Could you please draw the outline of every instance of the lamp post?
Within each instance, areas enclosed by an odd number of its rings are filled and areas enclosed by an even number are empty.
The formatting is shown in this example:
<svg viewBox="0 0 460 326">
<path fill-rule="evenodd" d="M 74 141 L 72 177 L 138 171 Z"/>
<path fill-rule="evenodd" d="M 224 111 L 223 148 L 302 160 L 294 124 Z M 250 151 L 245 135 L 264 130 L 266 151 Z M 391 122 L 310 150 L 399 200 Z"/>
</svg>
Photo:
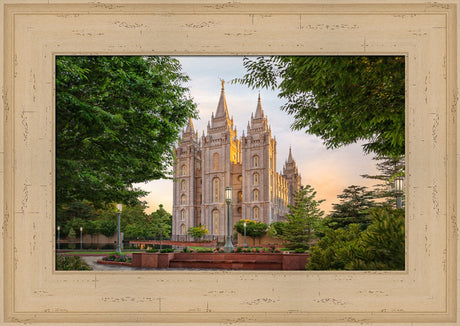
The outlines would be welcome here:
<svg viewBox="0 0 460 326">
<path fill-rule="evenodd" d="M 225 189 L 225 200 L 227 204 L 227 233 L 226 242 L 224 246 L 224 252 L 228 253 L 233 252 L 232 236 L 231 233 L 232 232 L 231 219 L 230 206 L 232 199 L 232 188 L 228 185 Z"/>
<path fill-rule="evenodd" d="M 404 190 L 404 178 L 400 176 L 400 177 L 395 178 L 395 192 L 397 200 L 397 208 L 400 209 L 402 208 L 402 197 Z"/>
<path fill-rule="evenodd" d="M 244 227 L 244 245 L 242 246 L 247 247 L 246 240 L 246 227 L 247 225 L 245 221 L 243 225 Z"/>
<path fill-rule="evenodd" d="M 80 226 L 80 249 L 82 249 L 82 234 L 83 228 L 84 227 Z"/>
<path fill-rule="evenodd" d="M 118 224 L 117 239 L 117 252 L 120 253 L 121 253 L 121 248 L 120 241 L 121 237 L 120 226 L 120 220 L 122 209 L 122 204 L 118 204 L 116 205 L 118 212 L 118 221 L 117 226 Z"/>
<path fill-rule="evenodd" d="M 59 251 L 60 248 L 60 226 L 57 226 L 58 235 L 57 238 L 57 245 Z"/>
</svg>

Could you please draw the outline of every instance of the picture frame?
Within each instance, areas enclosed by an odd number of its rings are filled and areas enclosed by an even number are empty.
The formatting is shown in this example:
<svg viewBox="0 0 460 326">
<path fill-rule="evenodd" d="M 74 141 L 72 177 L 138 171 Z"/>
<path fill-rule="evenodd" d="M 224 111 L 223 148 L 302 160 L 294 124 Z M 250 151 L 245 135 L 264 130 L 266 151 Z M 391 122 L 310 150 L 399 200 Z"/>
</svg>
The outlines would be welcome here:
<svg viewBox="0 0 460 326">
<path fill-rule="evenodd" d="M 425 2 L 368 1 L 348 2 L 301 0 L 284 1 L 258 0 L 231 2 L 219 0 L 162 0 L 89 2 L 74 0 L 5 0 L 0 6 L 3 21 L 1 37 L 2 55 L 1 75 L 2 83 L 1 124 L 2 229 L 0 245 L 3 254 L 0 269 L 2 280 L 0 319 L 4 325 L 31 324 L 78 324 L 187 325 L 283 325 L 391 324 L 458 325 L 457 218 L 458 194 L 457 166 L 458 136 L 457 128 L 458 92 L 458 1 Z M 55 271 L 54 152 L 54 59 L 56 55 L 404 55 L 406 59 L 406 270 L 400 271 L 200 271 L 73 272 Z"/>
</svg>

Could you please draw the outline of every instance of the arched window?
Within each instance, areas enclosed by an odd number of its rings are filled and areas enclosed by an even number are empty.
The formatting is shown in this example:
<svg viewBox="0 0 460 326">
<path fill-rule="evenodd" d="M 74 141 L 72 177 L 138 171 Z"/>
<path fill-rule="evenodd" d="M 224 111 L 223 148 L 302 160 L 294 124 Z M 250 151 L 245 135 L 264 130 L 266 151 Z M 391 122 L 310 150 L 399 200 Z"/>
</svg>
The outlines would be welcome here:
<svg viewBox="0 0 460 326">
<path fill-rule="evenodd" d="M 242 191 L 238 191 L 237 197 L 238 203 L 241 202 L 242 202 Z"/>
<path fill-rule="evenodd" d="M 220 182 L 218 178 L 214 178 L 213 181 L 213 201 L 215 202 L 219 202 L 219 192 Z"/>
<path fill-rule="evenodd" d="M 187 181 L 183 180 L 181 182 L 181 190 L 185 191 L 186 189 L 186 182 Z"/>
<path fill-rule="evenodd" d="M 238 207 L 237 211 L 240 215 L 242 212 L 242 208 L 240 207 Z"/>
<path fill-rule="evenodd" d="M 254 155 L 253 158 L 253 167 L 258 167 L 259 165 L 259 157 L 256 155 Z"/>
<path fill-rule="evenodd" d="M 254 220 L 257 220 L 259 217 L 259 209 L 258 207 L 254 207 L 253 210 L 253 216 Z"/>
<path fill-rule="evenodd" d="M 255 189 L 253 192 L 253 199 L 254 201 L 258 201 L 259 199 L 259 190 Z"/>
<path fill-rule="evenodd" d="M 185 176 L 186 174 L 186 165 L 184 164 L 183 166 L 182 164 L 181 171 L 182 176 Z"/>
<path fill-rule="evenodd" d="M 186 235 L 186 228 L 185 224 L 181 224 L 181 233 L 182 235 Z"/>
<path fill-rule="evenodd" d="M 185 221 L 185 210 L 181 210 L 181 220 L 184 221 Z"/>
<path fill-rule="evenodd" d="M 259 175 L 258 173 L 254 173 L 253 176 L 253 183 L 254 185 L 258 185 L 259 183 Z"/>
<path fill-rule="evenodd" d="M 219 233 L 219 212 L 216 208 L 214 211 L 213 209 L 213 234 L 215 235 Z"/>
<path fill-rule="evenodd" d="M 181 197 L 181 204 L 184 205 L 186 204 L 186 196 L 184 193 Z"/>
<path fill-rule="evenodd" d="M 215 171 L 219 170 L 219 155 L 218 153 L 214 153 L 213 156 L 213 170 Z"/>
</svg>

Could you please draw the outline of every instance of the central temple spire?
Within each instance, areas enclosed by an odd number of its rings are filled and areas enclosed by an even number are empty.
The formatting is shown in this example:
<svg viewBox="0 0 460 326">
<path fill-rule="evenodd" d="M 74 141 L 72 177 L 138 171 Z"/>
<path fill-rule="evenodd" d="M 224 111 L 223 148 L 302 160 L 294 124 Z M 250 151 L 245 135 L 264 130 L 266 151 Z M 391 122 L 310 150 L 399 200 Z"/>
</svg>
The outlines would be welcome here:
<svg viewBox="0 0 460 326">
<path fill-rule="evenodd" d="M 261 103 L 260 93 L 259 93 L 257 106 L 256 111 L 254 118 L 256 119 L 260 119 L 264 117 L 263 111 Z"/>
<path fill-rule="evenodd" d="M 228 118 L 228 110 L 225 95 L 225 91 L 224 87 L 225 81 L 222 79 L 220 79 L 222 84 L 222 86 L 220 98 L 218 104 L 216 113 L 215 118 L 219 118 L 223 117 Z"/>
</svg>

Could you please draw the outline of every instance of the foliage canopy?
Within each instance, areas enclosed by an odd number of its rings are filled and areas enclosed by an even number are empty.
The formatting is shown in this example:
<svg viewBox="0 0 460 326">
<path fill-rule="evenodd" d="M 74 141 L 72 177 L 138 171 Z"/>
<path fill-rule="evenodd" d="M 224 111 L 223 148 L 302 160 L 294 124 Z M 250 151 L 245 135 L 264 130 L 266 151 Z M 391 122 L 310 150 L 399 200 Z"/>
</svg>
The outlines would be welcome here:
<svg viewBox="0 0 460 326">
<path fill-rule="evenodd" d="M 195 105 L 189 97 L 188 89 L 183 85 L 189 78 L 181 72 L 180 62 L 168 57 L 111 56 L 61 56 L 56 58 L 56 200 L 58 206 L 75 201 L 88 200 L 96 206 L 101 206 L 115 202 L 122 202 L 126 204 L 137 204 L 139 196 L 145 195 L 144 191 L 134 188 L 133 184 L 167 177 L 173 162 L 173 145 L 177 138 L 180 130 L 195 113 Z"/>
<path fill-rule="evenodd" d="M 372 223 L 365 231 L 361 231 L 359 224 L 350 224 L 348 229 L 341 228 L 336 230 L 326 229 L 326 235 L 311 248 L 311 257 L 306 269 L 315 270 L 404 270 L 405 266 L 405 227 L 404 210 L 400 209 L 393 209 L 389 207 L 375 207 L 370 212 L 370 216 Z"/>
<path fill-rule="evenodd" d="M 404 57 L 390 56 L 271 56 L 271 57 L 244 58 L 245 76 L 234 81 L 245 84 L 253 88 L 280 89 L 278 96 L 287 102 L 281 108 L 295 118 L 291 128 L 321 137 L 327 148 L 336 148 L 360 141 L 365 141 L 363 148 L 366 153 L 372 152 L 381 155 L 404 155 L 405 133 L 405 64 Z"/>
<path fill-rule="evenodd" d="M 263 236 L 267 231 L 268 227 L 268 225 L 264 223 L 259 221 L 255 221 L 248 219 L 243 219 L 234 224 L 234 228 L 239 234 L 244 235 L 244 224 L 246 221 L 246 235 L 250 237 L 255 238 Z"/>
</svg>

